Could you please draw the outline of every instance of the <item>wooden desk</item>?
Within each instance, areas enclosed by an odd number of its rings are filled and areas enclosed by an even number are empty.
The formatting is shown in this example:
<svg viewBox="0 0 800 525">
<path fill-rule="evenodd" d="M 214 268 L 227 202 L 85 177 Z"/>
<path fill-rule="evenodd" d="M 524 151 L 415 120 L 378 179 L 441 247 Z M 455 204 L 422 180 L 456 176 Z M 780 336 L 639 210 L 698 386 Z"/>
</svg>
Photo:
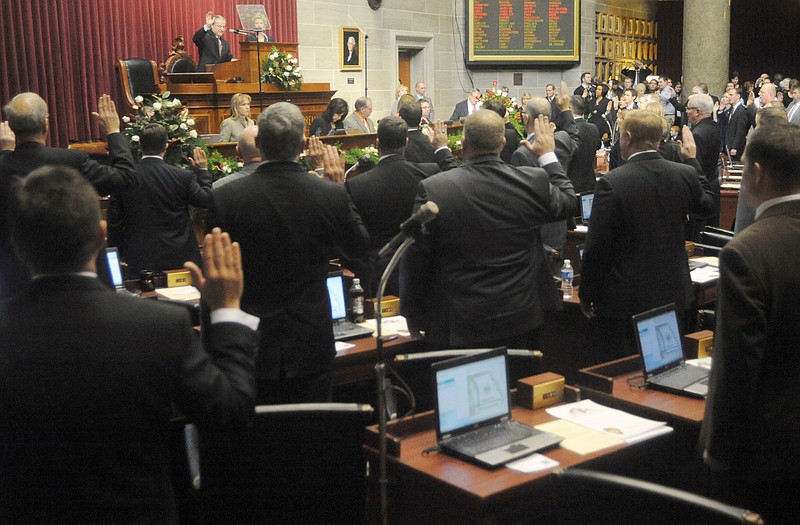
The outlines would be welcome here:
<svg viewBox="0 0 800 525">
<path fill-rule="evenodd" d="M 388 458 L 389 485 L 388 490 L 389 522 L 393 524 L 446 523 L 514 523 L 524 519 L 533 519 L 538 511 L 546 502 L 546 494 L 552 479 L 549 471 L 532 474 L 523 474 L 507 468 L 488 470 L 438 452 L 427 456 L 422 453 L 436 444 L 435 431 L 431 429 L 407 436 L 401 442 L 401 456 Z M 614 465 L 634 461 L 639 449 L 645 449 L 640 445 L 621 445 L 583 456 L 558 447 L 542 453 L 559 462 L 561 467 L 581 466 L 615 470 Z M 378 508 L 377 489 L 378 466 L 376 449 L 365 444 L 365 450 L 370 463 L 369 474 L 370 492 L 368 506 L 371 522 L 376 522 Z M 513 411 L 514 418 L 526 424 L 533 426 L 554 420 L 543 410 L 532 411 L 517 407 Z M 660 437 L 644 443 L 658 443 Z"/>
<path fill-rule="evenodd" d="M 583 399 L 592 399 L 605 405 L 610 406 L 648 418 L 664 420 L 677 429 L 683 429 L 698 432 L 703 420 L 705 407 L 705 400 L 644 388 L 640 357 L 634 356 L 580 370 L 577 383 Z M 597 381 L 598 377 L 606 378 L 609 382 Z"/>
</svg>

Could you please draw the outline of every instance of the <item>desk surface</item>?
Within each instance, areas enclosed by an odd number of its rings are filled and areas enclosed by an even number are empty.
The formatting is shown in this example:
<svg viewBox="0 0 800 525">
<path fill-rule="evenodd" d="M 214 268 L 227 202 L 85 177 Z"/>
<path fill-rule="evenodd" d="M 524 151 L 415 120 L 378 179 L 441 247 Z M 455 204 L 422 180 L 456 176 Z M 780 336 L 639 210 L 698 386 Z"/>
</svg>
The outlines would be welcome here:
<svg viewBox="0 0 800 525">
<path fill-rule="evenodd" d="M 441 453 L 423 455 L 423 451 L 436 445 L 435 430 L 428 430 L 405 437 L 401 443 L 400 457 L 389 457 L 389 522 L 394 523 L 503 523 L 531 516 L 536 494 L 547 488 L 551 480 L 551 470 L 532 474 L 525 474 L 506 468 L 488 470 Z M 584 456 L 559 447 L 542 452 L 546 456 L 559 462 L 561 467 L 582 465 L 616 456 L 625 456 L 624 450 L 638 446 L 624 444 Z M 517 407 L 513 411 L 514 419 L 532 426 L 555 420 L 543 410 L 532 411 Z M 371 461 L 370 478 L 377 479 L 377 450 L 368 446 L 364 447 Z"/>
</svg>

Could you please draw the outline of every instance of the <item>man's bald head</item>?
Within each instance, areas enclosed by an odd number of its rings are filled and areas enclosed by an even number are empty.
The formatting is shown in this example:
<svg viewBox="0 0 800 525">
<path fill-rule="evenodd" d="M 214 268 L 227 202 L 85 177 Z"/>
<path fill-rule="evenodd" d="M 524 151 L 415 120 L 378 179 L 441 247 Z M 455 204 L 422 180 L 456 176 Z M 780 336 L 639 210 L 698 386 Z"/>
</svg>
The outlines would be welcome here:
<svg viewBox="0 0 800 525">
<path fill-rule="evenodd" d="M 6 117 L 12 130 L 19 138 L 46 134 L 47 130 L 47 126 L 48 110 L 46 102 L 37 94 L 32 92 L 25 92 L 17 95 L 5 106 L 3 110 Z"/>
<path fill-rule="evenodd" d="M 535 96 L 529 100 L 525 109 L 527 116 L 526 130 L 529 134 L 533 132 L 533 122 L 537 119 L 539 115 L 543 115 L 550 119 L 552 118 L 552 107 L 550 102 L 544 97 Z"/>
<path fill-rule="evenodd" d="M 244 164 L 261 161 L 261 153 L 257 145 L 256 141 L 258 133 L 258 126 L 252 125 L 244 128 L 240 133 L 237 145 L 237 150 L 240 156 L 242 157 Z"/>
<path fill-rule="evenodd" d="M 499 155 L 505 144 L 504 120 L 496 113 L 489 110 L 481 109 L 466 118 L 464 122 L 463 144 L 465 159 L 481 155 Z"/>
</svg>

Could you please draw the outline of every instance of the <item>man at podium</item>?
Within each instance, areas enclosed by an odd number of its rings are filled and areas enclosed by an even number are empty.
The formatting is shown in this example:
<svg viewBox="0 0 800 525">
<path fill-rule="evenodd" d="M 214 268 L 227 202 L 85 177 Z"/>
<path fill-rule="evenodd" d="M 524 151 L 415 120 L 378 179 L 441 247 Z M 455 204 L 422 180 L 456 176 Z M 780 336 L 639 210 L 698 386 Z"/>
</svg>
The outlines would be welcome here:
<svg viewBox="0 0 800 525">
<path fill-rule="evenodd" d="M 206 64 L 214 64 L 232 61 L 232 56 L 229 43 L 222 37 L 226 30 L 227 24 L 226 19 L 220 15 L 216 15 L 210 10 L 206 15 L 206 23 L 194 35 L 192 40 L 198 48 L 199 52 L 198 71 L 204 72 Z"/>
</svg>

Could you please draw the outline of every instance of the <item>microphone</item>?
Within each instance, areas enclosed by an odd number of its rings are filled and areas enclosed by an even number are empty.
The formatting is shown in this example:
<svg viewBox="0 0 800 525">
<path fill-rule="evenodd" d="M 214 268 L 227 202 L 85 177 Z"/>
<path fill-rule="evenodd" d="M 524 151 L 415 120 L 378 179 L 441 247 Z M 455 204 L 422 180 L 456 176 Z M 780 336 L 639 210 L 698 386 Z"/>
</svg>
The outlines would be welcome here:
<svg viewBox="0 0 800 525">
<path fill-rule="evenodd" d="M 407 238 L 412 237 L 418 234 L 422 225 L 427 223 L 434 219 L 439 213 L 439 207 L 434 201 L 429 201 L 420 206 L 416 213 L 414 214 L 400 225 L 400 232 L 381 249 L 379 253 L 379 257 L 383 257 L 388 254 L 394 252 Z"/>
<path fill-rule="evenodd" d="M 252 30 L 238 29 L 229 29 L 228 31 L 231 33 L 243 35 L 248 35 L 254 32 Z"/>
</svg>

